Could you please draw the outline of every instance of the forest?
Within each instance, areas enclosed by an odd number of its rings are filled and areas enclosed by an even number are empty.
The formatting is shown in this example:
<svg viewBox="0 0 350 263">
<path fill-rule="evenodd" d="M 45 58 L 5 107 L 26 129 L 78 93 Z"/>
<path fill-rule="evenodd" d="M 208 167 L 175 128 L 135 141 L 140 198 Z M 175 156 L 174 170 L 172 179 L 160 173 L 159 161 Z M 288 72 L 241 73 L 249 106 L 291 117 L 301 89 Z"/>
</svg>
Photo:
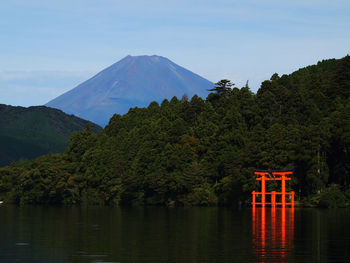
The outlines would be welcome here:
<svg viewBox="0 0 350 263">
<path fill-rule="evenodd" d="M 74 132 L 64 153 L 45 155 L 33 160 L 21 160 L 0 169 L 0 199 L 10 203 L 27 204 L 133 205 L 192 206 L 226 206 L 249 205 L 251 201 L 251 191 L 259 187 L 255 180 L 254 169 L 290 169 L 295 172 L 287 186 L 296 192 L 296 200 L 306 206 L 333 207 L 347 207 L 350 203 L 350 55 L 340 59 L 329 59 L 301 69 L 289 75 L 273 74 L 270 80 L 263 81 L 260 88 L 255 94 L 246 86 L 239 88 L 228 80 L 220 80 L 205 100 L 197 96 L 190 98 L 185 94 L 182 98 L 172 98 L 161 103 L 153 102 L 146 108 L 133 108 L 123 116 L 115 114 L 102 132 L 95 133 L 90 125 L 80 132 Z M 268 187 L 277 187 L 273 183 Z"/>
<path fill-rule="evenodd" d="M 84 129 L 89 122 L 94 131 L 98 132 L 102 130 L 100 126 L 72 115 L 66 114 L 60 110 L 43 106 L 22 107 L 0 104 L 0 167 L 7 165 L 22 158 L 29 159 L 33 159 L 39 156 L 50 153 L 63 152 L 67 146 L 70 136 L 73 131 L 80 131 Z"/>
</svg>

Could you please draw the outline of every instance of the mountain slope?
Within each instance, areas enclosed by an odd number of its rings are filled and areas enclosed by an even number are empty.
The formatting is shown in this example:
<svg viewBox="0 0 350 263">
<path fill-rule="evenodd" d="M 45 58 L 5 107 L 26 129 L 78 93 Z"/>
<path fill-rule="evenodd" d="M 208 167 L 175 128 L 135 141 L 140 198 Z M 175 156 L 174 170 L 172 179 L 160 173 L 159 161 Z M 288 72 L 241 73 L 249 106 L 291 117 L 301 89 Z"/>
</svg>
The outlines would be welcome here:
<svg viewBox="0 0 350 263">
<path fill-rule="evenodd" d="M 174 95 L 180 98 L 184 93 L 191 97 L 196 94 L 201 97 L 206 97 L 208 89 L 213 87 L 213 83 L 174 63 L 165 57 L 155 56 L 128 56 L 116 63 L 105 69 L 90 79 L 46 104 L 47 106 L 60 109 L 67 113 L 72 114 L 90 120 L 103 126 L 107 124 L 111 116 L 115 113 L 124 114 L 132 107 L 143 107 L 154 101 L 160 102 L 165 99 L 171 99 Z"/>
<path fill-rule="evenodd" d="M 0 170 L 0 199 L 10 202 L 25 203 L 101 204 L 120 205 L 124 204 L 177 205 L 221 205 L 250 204 L 251 192 L 258 187 L 253 173 L 254 169 L 294 170 L 292 181 L 288 185 L 296 194 L 296 200 L 301 200 L 307 205 L 330 207 L 350 206 L 350 55 L 342 59 L 325 60 L 315 65 L 301 69 L 289 75 L 274 74 L 271 79 L 263 82 L 257 94 L 252 93 L 248 87 L 236 88 L 223 94 L 213 93 L 208 95 L 206 101 L 195 96 L 189 101 L 175 100 L 159 105 L 153 103 L 147 108 L 135 109 L 122 116 L 114 115 L 103 131 L 97 135 L 87 130 L 73 135 L 64 154 L 42 156 L 27 165 L 14 165 Z"/>
<path fill-rule="evenodd" d="M 16 107 L 0 104 L 0 166 L 6 165 L 21 158 L 31 159 L 44 154 L 55 152 L 62 152 L 67 145 L 68 140 L 72 132 L 83 130 L 89 122 L 93 127 L 96 132 L 102 129 L 100 127 L 87 121 L 81 119 L 74 116 L 70 116 L 59 110 L 50 108 L 44 106 L 24 108 L 25 107 Z"/>
</svg>

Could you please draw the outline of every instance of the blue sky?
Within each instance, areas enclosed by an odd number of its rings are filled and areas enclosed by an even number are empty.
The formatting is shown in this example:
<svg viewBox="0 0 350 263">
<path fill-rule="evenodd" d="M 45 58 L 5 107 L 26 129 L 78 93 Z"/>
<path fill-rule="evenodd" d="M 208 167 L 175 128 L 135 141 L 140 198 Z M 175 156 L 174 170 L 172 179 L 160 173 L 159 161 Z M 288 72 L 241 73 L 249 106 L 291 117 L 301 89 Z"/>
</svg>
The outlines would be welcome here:
<svg viewBox="0 0 350 263">
<path fill-rule="evenodd" d="M 253 92 L 259 88 L 261 81 L 269 78 L 273 73 L 288 74 L 301 67 L 316 63 L 320 60 L 330 58 L 340 58 L 350 53 L 350 0 L 296 0 L 292 1 L 276 0 L 247 0 L 243 1 L 225 0 L 179 0 L 175 1 L 153 0 L 144 1 L 136 0 L 121 1 L 117 0 L 2 0 L 0 7 L 0 103 L 26 106 L 43 104 L 74 87 L 106 67 L 129 55 L 161 55 L 186 68 L 214 82 L 226 77 L 242 87 L 248 79 Z"/>
</svg>

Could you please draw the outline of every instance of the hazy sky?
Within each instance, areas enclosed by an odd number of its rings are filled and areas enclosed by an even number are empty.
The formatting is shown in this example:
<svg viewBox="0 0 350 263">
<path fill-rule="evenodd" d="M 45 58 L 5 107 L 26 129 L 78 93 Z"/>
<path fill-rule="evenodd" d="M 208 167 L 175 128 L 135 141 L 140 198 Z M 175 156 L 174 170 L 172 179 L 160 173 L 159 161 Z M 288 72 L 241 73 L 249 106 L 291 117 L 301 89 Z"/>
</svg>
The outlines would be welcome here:
<svg viewBox="0 0 350 263">
<path fill-rule="evenodd" d="M 0 103 L 26 106 L 43 104 L 87 79 L 106 67 L 129 55 L 161 55 L 186 68 L 214 82 L 224 78 L 230 79 L 240 87 L 248 80 L 253 91 L 258 89 L 262 80 L 269 79 L 273 73 L 288 74 L 301 67 L 316 63 L 320 60 L 330 58 L 340 58 L 350 53 L 350 0 L 296 0 L 292 1 L 276 0 L 235 1 L 231 0 L 178 0 L 174 1 L 158 0 L 55 0 L 1 0 L 0 11 Z"/>
</svg>

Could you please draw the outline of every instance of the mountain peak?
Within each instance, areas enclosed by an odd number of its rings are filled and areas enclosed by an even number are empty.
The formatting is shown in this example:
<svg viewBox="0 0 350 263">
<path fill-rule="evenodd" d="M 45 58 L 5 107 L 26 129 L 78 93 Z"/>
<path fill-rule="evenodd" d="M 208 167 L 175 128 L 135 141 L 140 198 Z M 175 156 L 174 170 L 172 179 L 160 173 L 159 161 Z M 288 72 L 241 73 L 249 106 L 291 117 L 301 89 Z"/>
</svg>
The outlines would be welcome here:
<svg viewBox="0 0 350 263">
<path fill-rule="evenodd" d="M 136 56 L 128 55 L 121 60 L 122 62 L 123 60 L 128 61 L 152 61 L 156 62 L 165 61 L 170 62 L 170 60 L 165 57 L 157 55 L 138 55 Z M 120 61 L 119 62 L 116 63 L 119 63 Z"/>
<path fill-rule="evenodd" d="M 147 56 L 149 55 L 134 56 L 128 55 L 121 60 L 107 68 L 75 88 L 60 96 L 45 105 L 60 109 L 68 113 L 90 120 L 103 126 L 107 124 L 110 117 L 115 113 L 124 114 L 132 107 L 143 107 L 154 101 L 160 102 L 165 99 L 170 99 L 174 96 L 181 97 L 184 93 L 191 97 L 196 94 L 204 98 L 208 94 L 207 89 L 213 88 L 213 83 L 161 56 L 155 55 Z"/>
<path fill-rule="evenodd" d="M 129 54 L 129 55 L 126 56 L 127 59 L 127 57 L 134 58 L 156 58 L 154 57 L 162 58 L 166 58 L 158 55 L 153 54 L 155 55 L 138 55 L 134 56 Z"/>
</svg>

